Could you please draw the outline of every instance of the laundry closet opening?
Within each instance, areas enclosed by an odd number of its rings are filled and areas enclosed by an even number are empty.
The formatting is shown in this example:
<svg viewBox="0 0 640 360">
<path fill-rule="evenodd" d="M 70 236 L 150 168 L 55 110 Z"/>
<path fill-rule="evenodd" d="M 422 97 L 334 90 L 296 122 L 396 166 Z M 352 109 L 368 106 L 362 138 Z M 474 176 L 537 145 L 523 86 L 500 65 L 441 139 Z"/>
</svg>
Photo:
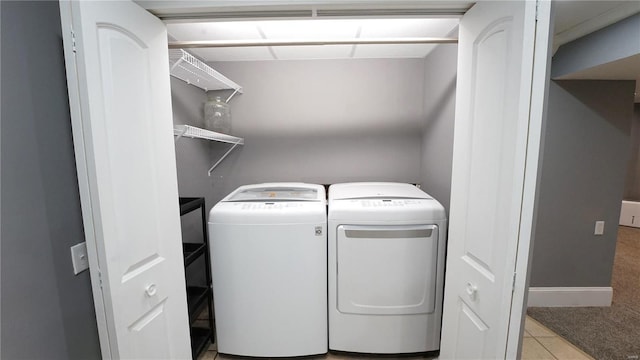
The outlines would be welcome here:
<svg viewBox="0 0 640 360">
<path fill-rule="evenodd" d="M 184 273 L 177 197 L 207 196 L 207 208 L 240 184 L 285 180 L 328 184 L 361 180 L 417 183 L 448 208 L 450 220 L 441 348 L 444 357 L 517 358 L 520 339 L 538 160 L 546 87 L 551 4 L 547 2 L 481 2 L 460 9 L 460 45 L 438 45 L 429 54 L 406 58 L 328 58 L 264 60 L 248 59 L 203 59 L 243 89 L 231 99 L 232 135 L 214 136 L 225 144 L 190 139 L 183 126 L 171 137 L 172 123 L 202 125 L 202 106 L 208 94 L 175 78 L 170 90 L 166 35 L 178 36 L 153 14 L 129 2 L 60 2 L 67 78 L 80 192 L 100 340 L 104 357 L 185 357 L 189 350 Z M 145 6 L 177 6 L 166 3 L 145 2 Z M 244 10 L 258 12 L 256 4 L 244 6 Z M 360 44 L 346 54 L 359 55 Z M 435 8 L 445 3 L 424 3 Z"/>
<path fill-rule="evenodd" d="M 457 29 L 460 14 L 423 17 L 323 18 L 264 20 L 204 21 L 166 20 L 170 46 L 172 74 L 171 84 L 174 126 L 179 137 L 182 124 L 206 129 L 204 104 L 218 97 L 223 101 L 227 99 L 231 114 L 231 135 L 243 140 L 243 144 L 179 138 L 176 142 L 179 191 L 181 196 L 205 196 L 208 209 L 240 185 L 265 182 L 292 181 L 325 184 L 359 181 L 390 181 L 419 184 L 448 209 L 451 177 L 457 52 Z M 185 63 L 176 65 L 176 52 L 191 55 L 230 81 L 220 91 L 192 73 L 200 71 L 180 69 Z M 206 172 L 224 156 L 208 176 Z"/>
</svg>

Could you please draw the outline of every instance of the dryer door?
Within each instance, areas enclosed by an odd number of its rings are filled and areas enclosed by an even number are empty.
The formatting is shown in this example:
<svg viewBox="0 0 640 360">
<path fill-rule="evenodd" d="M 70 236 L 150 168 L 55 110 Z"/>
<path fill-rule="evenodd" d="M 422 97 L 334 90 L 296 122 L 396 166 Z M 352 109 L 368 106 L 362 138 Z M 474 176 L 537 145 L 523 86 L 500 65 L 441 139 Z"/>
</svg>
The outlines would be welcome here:
<svg viewBox="0 0 640 360">
<path fill-rule="evenodd" d="M 340 225 L 337 230 L 337 296 L 338 310 L 343 313 L 360 314 L 391 314 L 395 315 L 432 313 L 435 307 L 435 297 L 438 229 L 437 225 L 370 226 Z"/>
</svg>

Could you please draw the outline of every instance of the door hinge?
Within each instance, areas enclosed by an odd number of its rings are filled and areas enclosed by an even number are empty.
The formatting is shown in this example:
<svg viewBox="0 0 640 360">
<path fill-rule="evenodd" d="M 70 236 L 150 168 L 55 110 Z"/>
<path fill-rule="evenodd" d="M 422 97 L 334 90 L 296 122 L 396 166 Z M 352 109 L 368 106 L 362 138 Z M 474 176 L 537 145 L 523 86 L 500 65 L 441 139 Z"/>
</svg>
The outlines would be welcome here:
<svg viewBox="0 0 640 360">
<path fill-rule="evenodd" d="M 535 16 L 535 20 L 538 21 L 539 19 L 539 13 L 540 1 L 538 0 L 537 2 L 536 0 Z"/>
<path fill-rule="evenodd" d="M 71 31 L 72 45 L 72 50 L 75 54 L 76 52 L 76 40 L 75 33 L 72 29 Z"/>
<path fill-rule="evenodd" d="M 516 277 L 517 273 L 515 272 L 513 273 L 512 288 L 512 292 L 515 292 L 516 281 Z"/>
<path fill-rule="evenodd" d="M 99 285 L 102 290 L 103 286 L 102 275 L 100 271 L 98 269 L 98 275 Z"/>
</svg>

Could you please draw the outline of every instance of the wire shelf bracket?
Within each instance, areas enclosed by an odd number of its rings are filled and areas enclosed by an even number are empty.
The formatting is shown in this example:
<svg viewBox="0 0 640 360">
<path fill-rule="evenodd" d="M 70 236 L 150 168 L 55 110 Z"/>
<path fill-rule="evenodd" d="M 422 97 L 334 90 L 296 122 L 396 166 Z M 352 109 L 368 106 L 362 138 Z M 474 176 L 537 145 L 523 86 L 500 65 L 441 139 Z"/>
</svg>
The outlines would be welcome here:
<svg viewBox="0 0 640 360">
<path fill-rule="evenodd" d="M 232 147 L 223 155 L 222 156 L 208 171 L 208 176 L 211 176 L 211 174 L 216 167 L 241 143 L 238 142 L 236 143 L 234 143 Z"/>
</svg>

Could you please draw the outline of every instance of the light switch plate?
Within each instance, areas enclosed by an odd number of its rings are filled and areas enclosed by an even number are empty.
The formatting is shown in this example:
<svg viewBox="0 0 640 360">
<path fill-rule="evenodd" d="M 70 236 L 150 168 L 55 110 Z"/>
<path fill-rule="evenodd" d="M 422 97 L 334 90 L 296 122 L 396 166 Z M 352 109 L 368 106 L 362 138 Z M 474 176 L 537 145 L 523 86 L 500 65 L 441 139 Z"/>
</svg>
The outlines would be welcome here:
<svg viewBox="0 0 640 360">
<path fill-rule="evenodd" d="M 596 220 L 595 225 L 594 235 L 603 235 L 604 231 L 604 227 L 605 223 L 604 221 L 597 221 Z"/>
<path fill-rule="evenodd" d="M 83 271 L 89 268 L 88 256 L 87 253 L 86 242 L 82 242 L 71 247 L 71 251 L 74 274 L 78 274 Z"/>
</svg>

